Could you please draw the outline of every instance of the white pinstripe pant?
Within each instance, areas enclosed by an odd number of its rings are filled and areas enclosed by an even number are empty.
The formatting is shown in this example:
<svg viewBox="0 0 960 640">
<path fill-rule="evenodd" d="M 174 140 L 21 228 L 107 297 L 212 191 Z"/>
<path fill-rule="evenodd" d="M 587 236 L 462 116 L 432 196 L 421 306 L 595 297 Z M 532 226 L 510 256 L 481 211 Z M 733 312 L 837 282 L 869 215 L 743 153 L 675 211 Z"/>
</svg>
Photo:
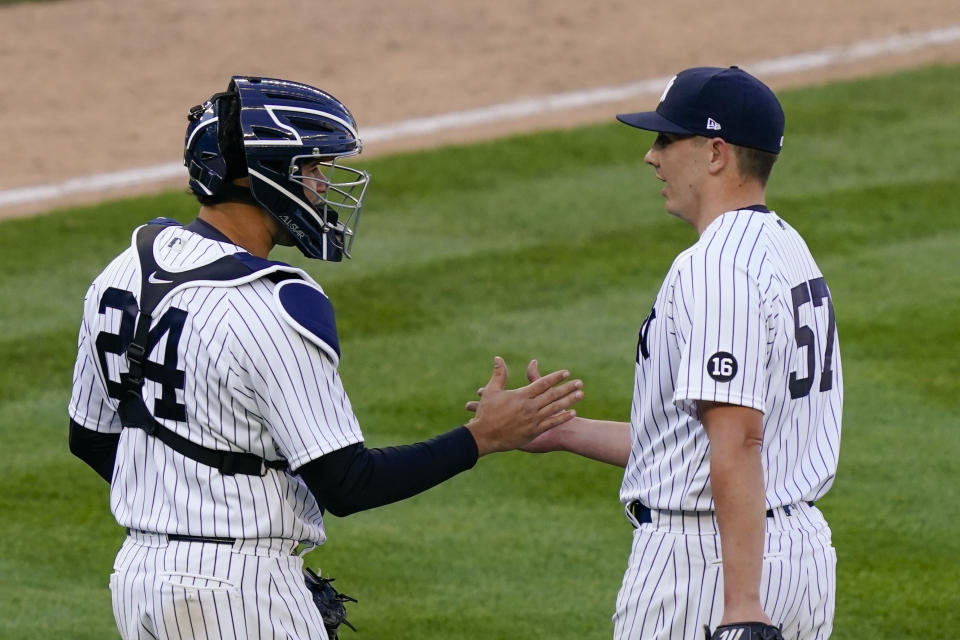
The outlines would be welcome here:
<svg viewBox="0 0 960 640">
<path fill-rule="evenodd" d="M 712 629 L 719 623 L 723 607 L 723 585 L 719 535 L 712 513 L 698 514 L 687 512 L 652 511 L 652 521 L 635 528 L 630 559 L 617 600 L 613 621 L 615 640 L 699 640 L 703 638 L 703 626 L 708 623 Z M 829 527 L 818 508 L 803 504 L 789 506 L 790 516 L 783 508 L 774 510 L 772 518 L 768 517 L 761 587 L 764 608 L 775 624 L 782 624 L 785 640 L 826 640 L 831 634 L 834 614 L 836 558 Z"/>
<path fill-rule="evenodd" d="M 303 558 L 292 554 L 296 542 L 275 540 L 238 541 L 235 545 L 168 541 L 165 536 L 134 533 L 128 536 L 117 555 L 110 581 L 115 618 L 123 640 L 159 639 L 262 640 L 270 639 L 297 640 L 328 640 L 322 620 L 302 577 Z"/>
</svg>

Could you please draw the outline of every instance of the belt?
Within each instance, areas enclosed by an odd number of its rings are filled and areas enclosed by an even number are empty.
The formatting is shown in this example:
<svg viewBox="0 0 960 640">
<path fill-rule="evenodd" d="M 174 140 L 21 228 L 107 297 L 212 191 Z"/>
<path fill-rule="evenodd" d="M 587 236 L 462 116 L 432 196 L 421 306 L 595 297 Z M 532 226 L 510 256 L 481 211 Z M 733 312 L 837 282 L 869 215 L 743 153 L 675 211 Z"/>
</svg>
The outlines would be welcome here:
<svg viewBox="0 0 960 640">
<path fill-rule="evenodd" d="M 216 544 L 227 544 L 231 545 L 235 544 L 236 538 L 195 536 L 175 534 L 168 534 L 167 537 L 169 541 L 194 542 L 198 542 Z"/>
<path fill-rule="evenodd" d="M 318 546 L 310 542 L 273 538 L 240 539 L 229 537 L 205 536 L 198 536 L 182 534 L 175 534 L 153 533 L 141 530 L 127 528 L 127 536 L 134 535 L 151 537 L 168 542 L 190 542 L 233 546 L 234 550 L 241 553 L 253 553 L 258 555 L 262 553 L 271 554 L 279 553 L 283 555 L 303 555 Z"/>
<path fill-rule="evenodd" d="M 220 537 L 197 536 L 178 534 L 151 534 L 148 532 L 127 529 L 128 536 L 133 531 L 144 534 L 151 535 L 165 536 L 168 541 L 189 542 L 195 542 L 215 544 L 227 544 L 232 545 L 236 543 L 236 538 Z"/>
<path fill-rule="evenodd" d="M 628 504 L 628 509 L 639 524 L 652 523 L 651 509 L 636 500 Z M 785 505 L 781 507 L 787 516 L 791 516 L 791 505 Z M 774 509 L 768 509 L 766 512 L 766 518 L 774 518 Z M 816 503 L 813 501 L 809 501 L 805 503 L 812 507 Z"/>
</svg>

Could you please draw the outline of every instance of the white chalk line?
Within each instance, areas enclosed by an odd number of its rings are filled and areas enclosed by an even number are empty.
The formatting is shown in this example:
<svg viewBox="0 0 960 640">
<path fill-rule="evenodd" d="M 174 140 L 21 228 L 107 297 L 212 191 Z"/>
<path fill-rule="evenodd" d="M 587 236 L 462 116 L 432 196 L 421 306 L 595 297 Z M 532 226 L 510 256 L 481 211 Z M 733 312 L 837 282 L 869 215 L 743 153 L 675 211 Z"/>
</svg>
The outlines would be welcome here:
<svg viewBox="0 0 960 640">
<path fill-rule="evenodd" d="M 617 102 L 661 92 L 670 77 L 661 77 L 624 85 L 553 94 L 546 96 L 414 119 L 368 128 L 361 132 L 364 143 L 380 142 L 504 121 L 537 115 Z M 743 68 L 763 78 L 843 64 L 894 53 L 903 53 L 923 48 L 950 44 L 960 41 L 960 25 L 927 31 L 903 34 L 745 64 Z M 54 184 L 0 190 L 0 208 L 55 199 L 73 194 L 102 192 L 121 187 L 140 186 L 186 176 L 185 168 L 178 161 L 145 167 L 81 177 Z"/>
</svg>

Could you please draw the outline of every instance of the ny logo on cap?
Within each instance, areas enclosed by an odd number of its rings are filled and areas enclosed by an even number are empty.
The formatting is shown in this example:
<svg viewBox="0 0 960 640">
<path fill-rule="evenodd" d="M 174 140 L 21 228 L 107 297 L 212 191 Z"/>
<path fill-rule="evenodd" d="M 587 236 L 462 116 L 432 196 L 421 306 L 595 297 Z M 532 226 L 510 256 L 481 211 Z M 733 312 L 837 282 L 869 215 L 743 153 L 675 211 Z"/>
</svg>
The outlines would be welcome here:
<svg viewBox="0 0 960 640">
<path fill-rule="evenodd" d="M 708 117 L 706 125 L 706 130 L 716 130 L 718 131 L 722 129 L 721 125 L 716 121 L 712 118 Z"/>
<path fill-rule="evenodd" d="M 660 98 L 659 102 L 661 103 L 664 101 L 677 78 L 676 74 L 670 79 L 665 88 Z"/>
</svg>

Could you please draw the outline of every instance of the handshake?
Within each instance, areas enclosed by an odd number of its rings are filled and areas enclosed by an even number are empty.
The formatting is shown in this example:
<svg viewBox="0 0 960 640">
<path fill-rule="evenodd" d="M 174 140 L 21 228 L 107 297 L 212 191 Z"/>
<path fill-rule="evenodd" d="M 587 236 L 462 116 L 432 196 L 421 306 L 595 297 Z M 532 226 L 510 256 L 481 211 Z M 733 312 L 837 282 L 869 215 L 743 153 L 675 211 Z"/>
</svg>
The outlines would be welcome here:
<svg viewBox="0 0 960 640">
<path fill-rule="evenodd" d="M 485 386 L 478 390 L 480 400 L 468 402 L 465 407 L 476 414 L 466 425 L 476 440 L 479 455 L 530 447 L 532 442 L 548 435 L 550 430 L 576 417 L 576 412 L 571 407 L 583 398 L 582 380 L 565 381 L 570 375 L 568 371 L 562 369 L 540 377 L 536 361 L 531 361 L 527 368 L 528 385 L 515 389 L 505 389 L 508 373 L 506 363 L 499 356 L 494 359 L 493 373 Z"/>
</svg>

